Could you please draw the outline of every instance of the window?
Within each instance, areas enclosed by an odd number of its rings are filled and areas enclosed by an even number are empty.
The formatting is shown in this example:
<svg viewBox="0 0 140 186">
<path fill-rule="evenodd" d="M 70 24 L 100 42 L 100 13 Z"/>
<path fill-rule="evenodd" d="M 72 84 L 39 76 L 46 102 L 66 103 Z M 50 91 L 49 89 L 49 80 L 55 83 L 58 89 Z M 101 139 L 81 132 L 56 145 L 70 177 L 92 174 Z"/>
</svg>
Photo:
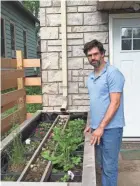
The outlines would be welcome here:
<svg viewBox="0 0 140 186">
<path fill-rule="evenodd" d="M 140 27 L 136 27 L 138 28 L 122 28 L 121 33 L 121 49 L 124 50 L 140 50 Z"/>
<path fill-rule="evenodd" d="M 5 39 L 4 26 L 4 19 L 1 18 L 1 56 L 4 57 L 5 57 Z"/>
<path fill-rule="evenodd" d="M 15 51 L 15 25 L 12 23 L 10 23 L 10 28 L 11 42 L 11 50 L 14 51 Z"/>
<path fill-rule="evenodd" d="M 25 30 L 23 30 L 23 35 L 24 49 L 24 58 L 27 58 L 27 34 Z"/>
</svg>

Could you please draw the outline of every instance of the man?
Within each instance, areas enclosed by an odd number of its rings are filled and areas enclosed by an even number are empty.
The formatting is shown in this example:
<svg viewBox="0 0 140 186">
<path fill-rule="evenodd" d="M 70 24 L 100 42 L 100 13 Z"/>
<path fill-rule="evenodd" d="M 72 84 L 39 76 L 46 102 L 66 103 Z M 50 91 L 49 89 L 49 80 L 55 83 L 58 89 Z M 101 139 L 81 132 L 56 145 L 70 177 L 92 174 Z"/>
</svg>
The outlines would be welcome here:
<svg viewBox="0 0 140 186">
<path fill-rule="evenodd" d="M 123 90 L 125 79 L 121 72 L 116 68 L 110 65 L 106 62 L 104 60 L 105 51 L 103 47 L 102 43 L 96 40 L 92 40 L 84 45 L 84 52 L 87 57 L 89 62 L 94 68 L 93 72 L 89 74 L 87 84 L 90 100 L 90 125 L 86 127 L 84 133 L 92 131 L 91 144 L 95 145 L 96 155 L 102 171 L 102 186 L 117 186 L 118 170 L 118 159 L 122 138 L 123 128 L 125 124 L 124 118 L 123 97 Z"/>
</svg>

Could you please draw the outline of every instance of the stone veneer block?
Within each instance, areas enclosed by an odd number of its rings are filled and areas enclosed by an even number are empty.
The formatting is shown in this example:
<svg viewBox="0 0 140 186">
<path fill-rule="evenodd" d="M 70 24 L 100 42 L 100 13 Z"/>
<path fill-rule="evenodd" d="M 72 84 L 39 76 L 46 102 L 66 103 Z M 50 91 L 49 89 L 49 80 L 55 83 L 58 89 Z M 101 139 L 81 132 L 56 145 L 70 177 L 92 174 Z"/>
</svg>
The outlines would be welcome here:
<svg viewBox="0 0 140 186">
<path fill-rule="evenodd" d="M 58 94 L 58 83 L 46 83 L 48 84 L 43 84 L 42 89 L 42 93 L 45 94 L 43 93 L 50 94 Z"/>
<path fill-rule="evenodd" d="M 58 65 L 58 53 L 54 52 L 55 53 L 43 53 L 41 54 L 42 60 L 42 68 L 43 70 L 50 69 L 58 69 L 59 68 Z"/>
<path fill-rule="evenodd" d="M 69 14 L 71 13 L 67 14 L 67 23 L 68 27 L 70 25 L 83 25 L 83 15 L 79 13 L 77 13 Z"/>
<path fill-rule="evenodd" d="M 46 17 L 46 25 L 49 26 L 61 26 L 61 15 L 59 14 L 48 14 Z"/>
<path fill-rule="evenodd" d="M 58 27 L 41 27 L 40 30 L 41 39 L 49 39 L 47 40 L 52 39 L 58 39 Z"/>
<path fill-rule="evenodd" d="M 84 33 L 84 40 L 86 42 L 84 43 L 89 42 L 94 39 L 96 39 L 103 43 L 108 43 L 108 32 L 95 32 L 93 33 Z"/>
<path fill-rule="evenodd" d="M 58 82 L 62 81 L 62 71 L 60 70 L 50 70 L 52 71 L 48 71 L 48 82 Z"/>
<path fill-rule="evenodd" d="M 97 7 L 95 6 L 79 6 L 78 8 L 78 12 L 95 12 L 97 9 Z"/>
<path fill-rule="evenodd" d="M 75 32 L 73 33 L 78 32 L 76 33 L 82 32 L 80 33 L 87 32 L 91 32 L 95 31 L 93 32 L 101 31 L 99 32 L 104 31 L 108 31 L 108 24 L 104 24 L 106 25 L 100 25 L 86 26 L 73 26 L 72 28 L 72 32 Z"/>
<path fill-rule="evenodd" d="M 87 105 L 88 107 L 89 103 L 89 100 L 73 100 L 73 105 L 79 106 L 84 105 L 82 106 Z"/>
<path fill-rule="evenodd" d="M 63 96 L 61 95 L 49 95 L 49 106 L 62 106 Z"/>
<path fill-rule="evenodd" d="M 83 58 L 68 58 L 68 69 L 75 69 L 73 70 L 78 69 L 82 69 L 83 67 Z"/>
<path fill-rule="evenodd" d="M 47 52 L 47 42 L 48 44 L 47 40 L 41 40 L 41 52 Z"/>
<path fill-rule="evenodd" d="M 80 5 L 78 6 L 83 5 L 96 5 L 97 3 L 97 1 L 87 0 L 67 0 L 67 6 L 73 6 Z"/>
<path fill-rule="evenodd" d="M 40 21 L 40 26 L 46 26 L 46 15 L 45 8 L 40 8 L 40 19 L 39 17 Z"/>
<path fill-rule="evenodd" d="M 81 56 L 85 57 L 85 55 L 83 51 L 83 45 L 78 45 L 80 46 L 73 46 L 72 48 L 72 52 L 74 57 L 78 56 L 81 57 Z"/>
<path fill-rule="evenodd" d="M 78 82 L 69 82 L 68 85 L 68 93 L 78 93 Z"/>
<path fill-rule="evenodd" d="M 40 7 L 48 7 L 52 5 L 52 1 L 50 0 L 41 0 L 40 3 Z"/>
<path fill-rule="evenodd" d="M 55 7 L 51 8 L 46 8 L 46 13 L 49 14 L 60 14 L 61 12 L 61 8 L 59 7 Z"/>
<path fill-rule="evenodd" d="M 91 13 L 84 13 L 84 25 L 98 25 L 108 23 L 108 19 L 109 19 L 108 13 L 102 13 L 98 11 L 97 12 Z"/>
</svg>

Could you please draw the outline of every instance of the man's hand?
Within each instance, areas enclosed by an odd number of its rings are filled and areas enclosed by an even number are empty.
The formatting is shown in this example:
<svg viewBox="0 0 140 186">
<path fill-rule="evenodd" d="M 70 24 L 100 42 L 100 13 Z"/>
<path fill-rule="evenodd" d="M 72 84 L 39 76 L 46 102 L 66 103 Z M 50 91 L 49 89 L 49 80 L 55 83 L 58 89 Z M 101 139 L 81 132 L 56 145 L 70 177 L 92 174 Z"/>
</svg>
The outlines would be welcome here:
<svg viewBox="0 0 140 186">
<path fill-rule="evenodd" d="M 91 132 L 91 128 L 88 126 L 87 126 L 84 131 L 84 136 L 86 133 L 90 133 Z"/>
<path fill-rule="evenodd" d="M 91 146 L 92 144 L 95 145 L 97 141 L 98 146 L 100 143 L 100 139 L 102 136 L 104 132 L 104 128 L 100 127 L 98 127 L 92 134 L 91 141 L 90 142 Z"/>
</svg>

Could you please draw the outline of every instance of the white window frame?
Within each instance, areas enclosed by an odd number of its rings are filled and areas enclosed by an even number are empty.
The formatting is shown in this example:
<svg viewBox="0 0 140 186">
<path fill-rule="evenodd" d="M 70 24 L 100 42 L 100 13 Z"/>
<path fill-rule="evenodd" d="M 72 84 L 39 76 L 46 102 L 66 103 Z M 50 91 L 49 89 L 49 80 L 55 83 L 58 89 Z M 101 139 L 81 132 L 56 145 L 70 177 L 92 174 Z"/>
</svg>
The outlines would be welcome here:
<svg viewBox="0 0 140 186">
<path fill-rule="evenodd" d="M 114 39 L 113 36 L 113 25 L 114 19 L 129 18 L 127 19 L 132 18 L 140 18 L 140 13 L 125 13 L 123 14 L 109 14 L 109 60 L 111 65 L 113 65 L 113 49 L 114 51 L 113 46 Z"/>
</svg>

